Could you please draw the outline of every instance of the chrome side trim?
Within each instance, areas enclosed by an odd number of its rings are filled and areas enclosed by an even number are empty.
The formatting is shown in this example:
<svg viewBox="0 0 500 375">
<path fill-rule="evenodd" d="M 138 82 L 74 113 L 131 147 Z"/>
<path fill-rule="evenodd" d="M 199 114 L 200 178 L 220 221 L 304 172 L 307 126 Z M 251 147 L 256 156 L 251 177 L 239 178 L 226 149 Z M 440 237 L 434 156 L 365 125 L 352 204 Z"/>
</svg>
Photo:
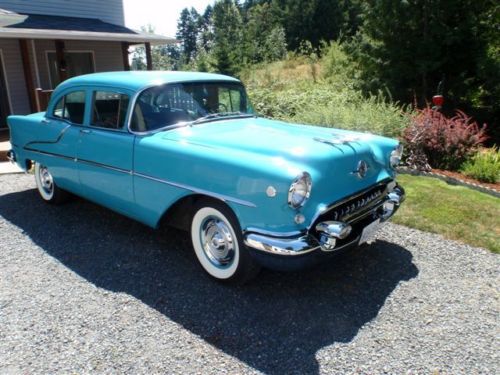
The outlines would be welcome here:
<svg viewBox="0 0 500 375">
<path fill-rule="evenodd" d="M 25 148 L 30 145 L 37 144 L 55 144 L 59 142 L 62 138 L 67 130 L 73 125 L 68 125 L 64 128 L 62 129 L 57 138 L 53 141 L 35 141 L 29 142 L 23 147 Z"/>
<path fill-rule="evenodd" d="M 75 158 L 75 162 L 78 162 L 84 164 L 95 166 L 114 171 L 132 175 L 134 173 L 130 170 L 124 169 L 96 162 L 83 159 L 79 159 Z"/>
<path fill-rule="evenodd" d="M 248 201 L 242 200 L 221 194 L 215 193 L 188 185 L 183 184 L 158 178 L 140 173 L 133 172 L 134 175 L 140 177 L 161 183 L 183 189 L 188 190 L 194 193 L 197 193 L 213 197 L 214 198 L 219 199 L 223 201 L 231 202 L 245 206 L 250 207 L 258 207 L 253 203 Z"/>
<path fill-rule="evenodd" d="M 70 157 L 54 153 L 28 148 L 25 147 L 25 150 L 34 152 L 45 155 L 62 158 L 68 160 L 72 160 L 72 161 L 95 166 L 134 176 L 140 177 L 158 182 L 190 191 L 196 193 L 206 195 L 227 202 L 232 202 L 241 205 L 254 208 L 257 207 L 254 203 L 236 198 L 220 194 L 197 188 L 192 186 L 174 182 L 135 172 L 131 170 L 124 169 L 100 163 L 92 161 Z"/>
<path fill-rule="evenodd" d="M 49 156 L 62 158 L 68 160 L 76 161 L 76 159 L 68 156 L 55 153 L 48 152 L 30 148 L 25 146 L 24 149 L 24 150 L 37 153 L 40 154 Z"/>
</svg>

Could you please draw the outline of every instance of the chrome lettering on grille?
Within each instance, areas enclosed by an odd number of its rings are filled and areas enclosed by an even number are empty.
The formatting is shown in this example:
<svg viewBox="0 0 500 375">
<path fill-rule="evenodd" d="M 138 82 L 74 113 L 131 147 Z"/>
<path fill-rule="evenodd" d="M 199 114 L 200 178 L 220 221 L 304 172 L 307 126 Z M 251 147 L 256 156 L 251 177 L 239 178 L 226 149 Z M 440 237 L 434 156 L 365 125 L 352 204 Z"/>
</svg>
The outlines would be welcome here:
<svg viewBox="0 0 500 375">
<path fill-rule="evenodd" d="M 354 212 L 359 210 L 381 197 L 382 193 L 381 189 L 373 192 L 358 199 L 353 202 L 348 202 L 337 209 L 336 208 L 332 214 L 333 220 L 341 219 L 344 215 L 345 216 L 349 214 L 353 214 Z"/>
</svg>

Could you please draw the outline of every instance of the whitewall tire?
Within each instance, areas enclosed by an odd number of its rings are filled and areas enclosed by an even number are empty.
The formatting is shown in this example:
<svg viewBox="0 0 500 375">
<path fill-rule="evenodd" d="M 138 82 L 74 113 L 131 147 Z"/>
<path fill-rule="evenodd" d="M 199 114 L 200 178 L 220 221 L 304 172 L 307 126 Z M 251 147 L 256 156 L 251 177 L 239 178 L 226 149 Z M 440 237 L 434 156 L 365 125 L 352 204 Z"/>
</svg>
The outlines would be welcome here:
<svg viewBox="0 0 500 375">
<path fill-rule="evenodd" d="M 43 165 L 36 161 L 34 170 L 36 186 L 40 196 L 43 200 L 49 203 L 56 204 L 62 203 L 67 200 L 69 194 L 65 191 L 59 188 L 56 184 L 47 166 Z"/>
<path fill-rule="evenodd" d="M 254 277 L 258 272 L 259 268 L 248 252 L 243 243 L 241 231 L 239 224 L 233 212 L 226 205 L 221 202 L 213 201 L 208 201 L 197 206 L 191 222 L 191 237 L 193 246 L 197 259 L 204 270 L 212 277 L 220 281 L 231 283 L 242 283 Z"/>
</svg>

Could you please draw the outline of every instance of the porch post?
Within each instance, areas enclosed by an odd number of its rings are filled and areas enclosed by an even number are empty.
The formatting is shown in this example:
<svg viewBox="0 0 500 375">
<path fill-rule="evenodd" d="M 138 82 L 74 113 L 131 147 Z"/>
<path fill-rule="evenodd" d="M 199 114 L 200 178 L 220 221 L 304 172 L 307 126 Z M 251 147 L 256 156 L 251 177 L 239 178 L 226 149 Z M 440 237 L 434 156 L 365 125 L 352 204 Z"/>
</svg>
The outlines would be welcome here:
<svg viewBox="0 0 500 375">
<path fill-rule="evenodd" d="M 152 58 L 151 51 L 151 46 L 149 42 L 146 42 L 145 44 L 146 60 L 147 70 L 153 70 Z"/>
<path fill-rule="evenodd" d="M 64 55 L 65 46 L 64 41 L 59 40 L 55 40 L 56 58 L 56 62 L 58 70 L 59 77 L 59 81 L 61 82 L 65 81 L 68 77 L 67 76 L 67 64 Z"/>
<path fill-rule="evenodd" d="M 35 88 L 32 75 L 31 66 L 28 49 L 28 39 L 19 39 L 19 43 L 22 61 L 23 66 L 24 76 L 26 87 L 28 93 L 30 108 L 31 112 L 37 112 L 41 110 L 37 104 Z"/>
<path fill-rule="evenodd" d="M 122 42 L 121 45 L 122 49 L 122 53 L 123 65 L 125 71 L 129 71 L 130 70 L 129 55 L 129 43 L 125 42 Z"/>
</svg>

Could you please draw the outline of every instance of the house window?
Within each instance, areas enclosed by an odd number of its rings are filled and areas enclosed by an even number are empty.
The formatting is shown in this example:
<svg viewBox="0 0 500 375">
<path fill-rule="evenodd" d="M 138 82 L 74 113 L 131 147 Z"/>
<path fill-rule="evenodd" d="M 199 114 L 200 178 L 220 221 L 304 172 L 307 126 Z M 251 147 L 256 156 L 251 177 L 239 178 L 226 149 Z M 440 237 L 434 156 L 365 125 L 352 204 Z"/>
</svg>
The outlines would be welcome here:
<svg viewBox="0 0 500 375">
<path fill-rule="evenodd" d="M 93 105 L 92 126 L 118 130 L 124 128 L 129 101 L 128 95 L 118 93 L 109 91 L 95 91 L 93 97 Z"/>
<path fill-rule="evenodd" d="M 86 52 L 73 52 L 69 51 L 64 53 L 64 58 L 66 65 L 67 78 L 70 78 L 76 76 L 95 72 L 94 59 L 93 52 L 90 51 Z M 51 86 L 54 88 L 60 83 L 59 74 L 57 66 L 56 53 L 51 51 L 47 52 L 47 56 Z"/>
</svg>

